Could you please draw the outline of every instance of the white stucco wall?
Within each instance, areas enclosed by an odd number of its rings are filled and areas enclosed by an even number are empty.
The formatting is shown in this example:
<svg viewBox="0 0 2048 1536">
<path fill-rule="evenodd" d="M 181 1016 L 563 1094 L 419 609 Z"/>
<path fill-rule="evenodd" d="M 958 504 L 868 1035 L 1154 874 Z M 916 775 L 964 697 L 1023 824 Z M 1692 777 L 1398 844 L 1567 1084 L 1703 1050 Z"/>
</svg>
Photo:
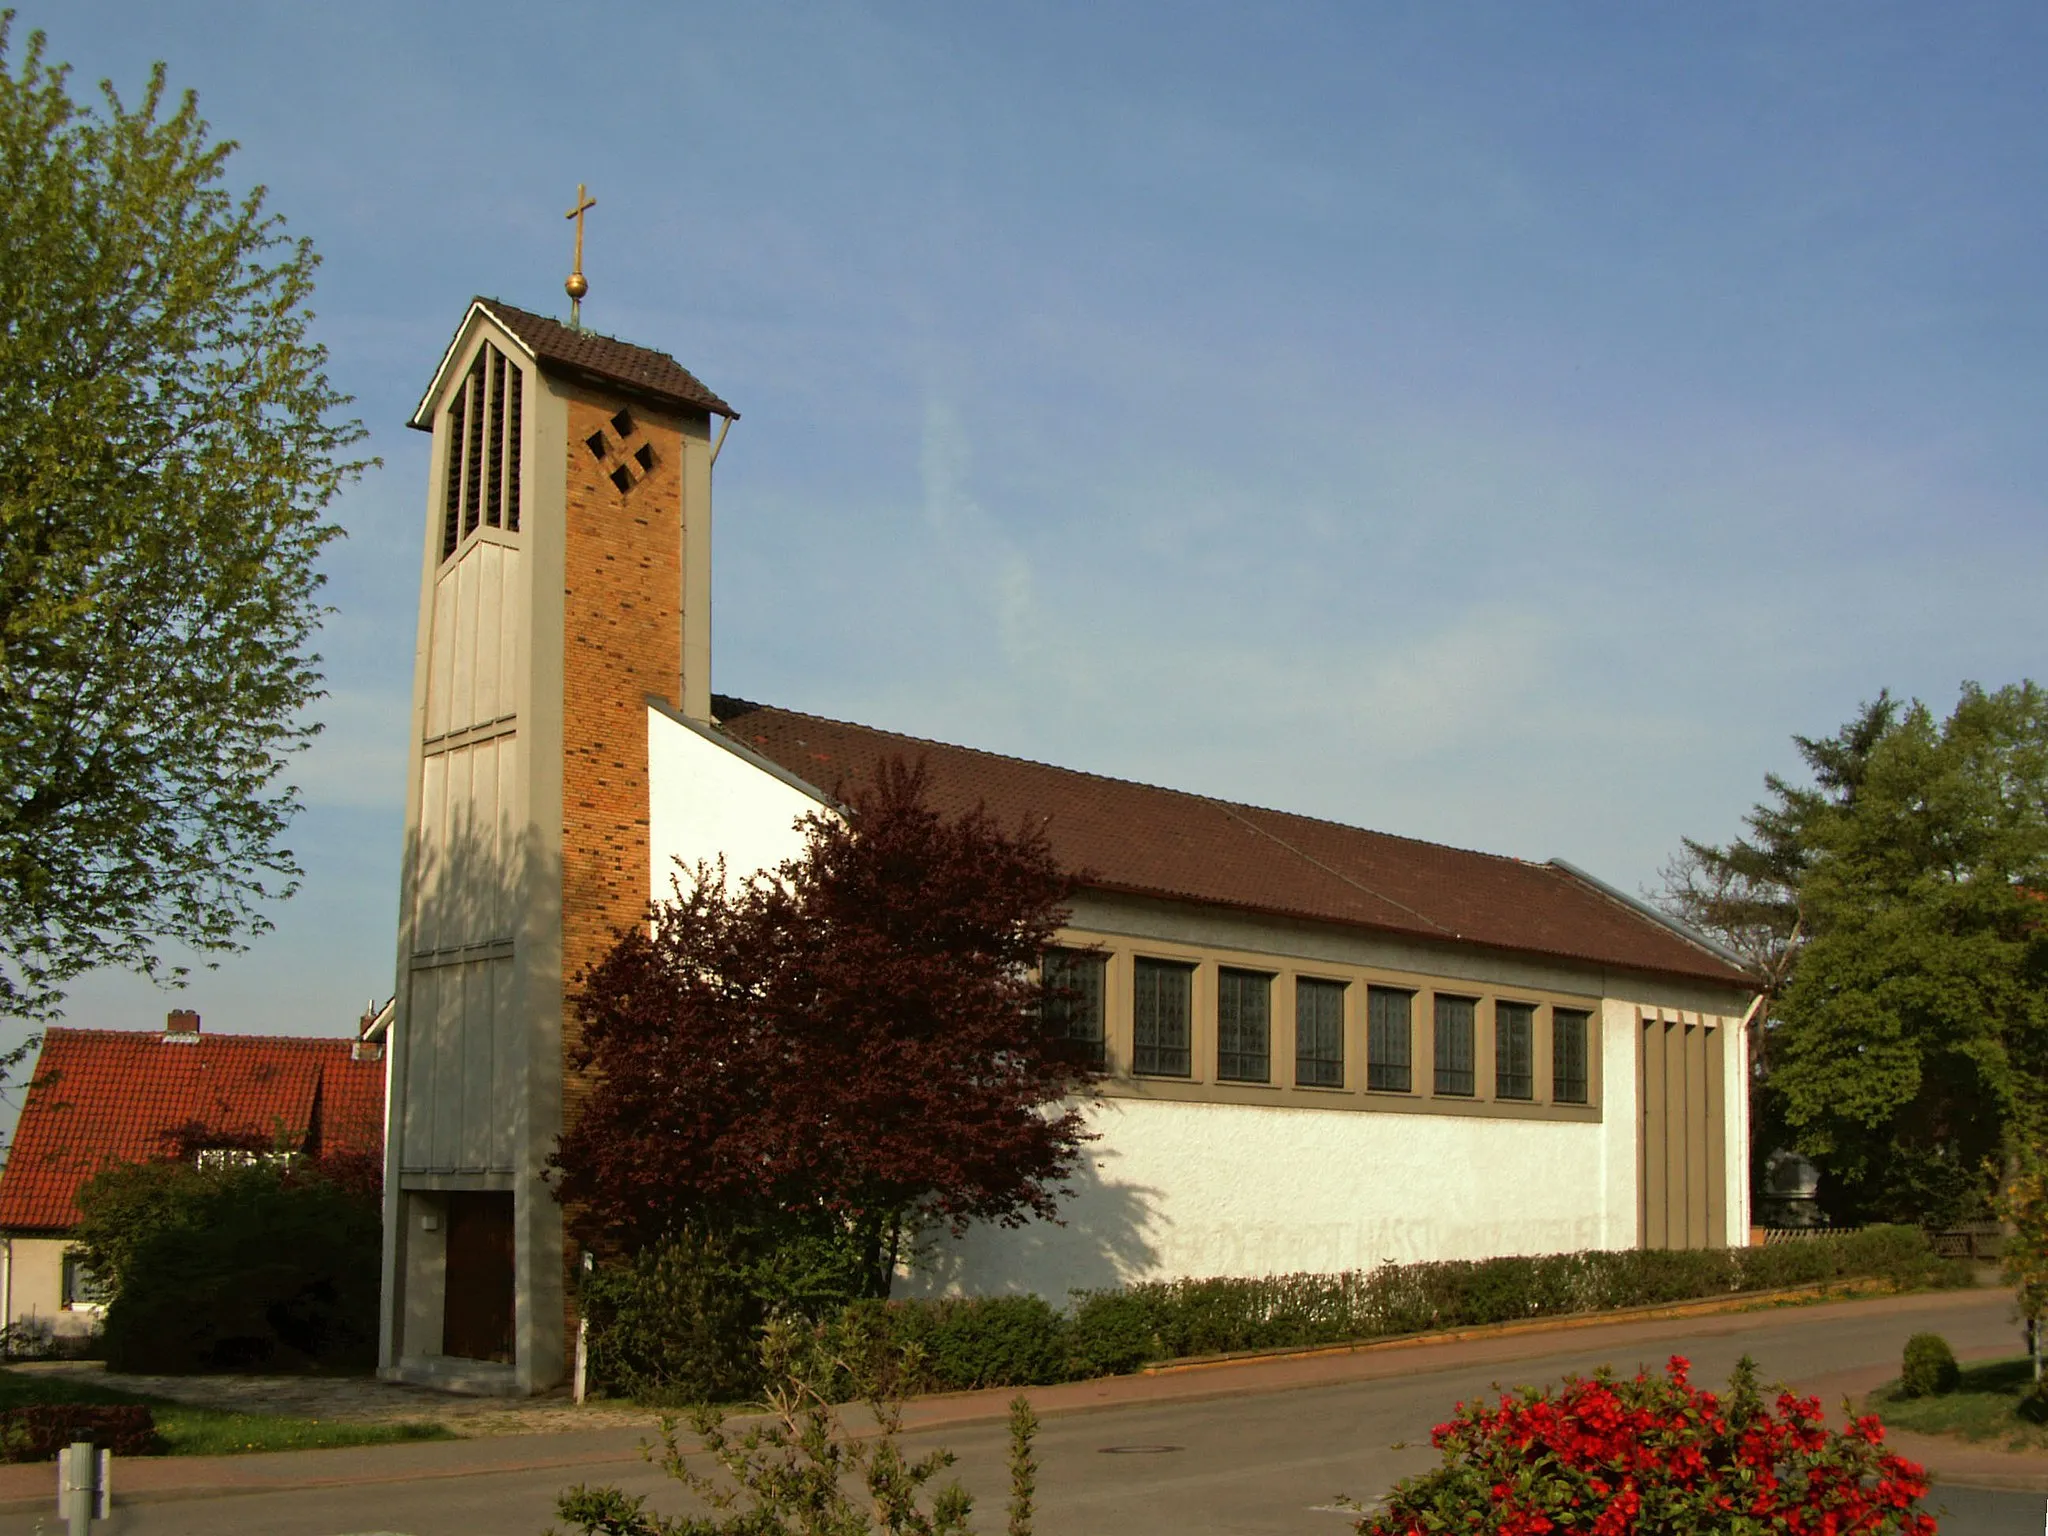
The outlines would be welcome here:
<svg viewBox="0 0 2048 1536">
<path fill-rule="evenodd" d="M 1638 1236 L 1639 1008 L 1699 1007 L 1698 989 L 1675 983 L 1652 997 L 1604 996 L 1599 1011 L 1598 1121 L 1516 1114 L 1401 1112 L 1106 1097 L 1089 1111 L 1098 1139 L 1057 1224 L 976 1228 L 959 1240 L 942 1234 L 929 1242 L 898 1294 L 1035 1292 L 1058 1304 L 1073 1290 L 1165 1277 L 1335 1271 L 1398 1262 L 1635 1246 Z M 741 879 L 802 850 L 798 820 L 821 804 L 771 766 L 660 709 L 649 709 L 650 851 L 655 892 L 665 895 L 678 871 L 724 856 L 729 879 Z M 1076 920 L 1093 931 L 1166 933 L 1190 941 L 1304 954 L 1336 944 L 1338 961 L 1371 960 L 1456 976 L 1477 966 L 1483 985 L 1543 984 L 1590 997 L 1606 993 L 1614 977 L 1468 949 L 1410 956 L 1388 942 L 1173 906 L 1091 901 Z M 1724 1053 L 1729 1119 L 1726 1152 L 1728 1242 L 1745 1241 L 1747 1224 L 1741 1049 Z M 1742 1035 L 1736 1018 L 1720 1018 L 1734 1047 Z"/>
<path fill-rule="evenodd" d="M 37 1322 L 48 1325 L 57 1337 L 66 1338 L 90 1334 L 98 1325 L 102 1309 L 95 1306 L 65 1307 L 62 1297 L 63 1256 L 73 1246 L 67 1238 L 17 1237 L 6 1238 L 4 1253 L 0 1253 L 0 1264 L 4 1264 L 8 1324 Z"/>
<path fill-rule="evenodd" d="M 1620 1186 L 1605 1178 L 1605 1124 L 1436 1115 L 1353 1113 L 1111 1098 L 1091 1109 L 1091 1124 L 1100 1134 L 1058 1226 L 1036 1221 L 1023 1229 L 977 1228 L 958 1242 L 941 1235 L 900 1283 L 898 1294 L 1034 1292 L 1059 1305 L 1070 1290 L 1180 1276 L 1246 1276 L 1369 1268 L 1379 1263 L 1630 1246 L 1636 1234 L 1632 1177 Z"/>
<path fill-rule="evenodd" d="M 662 710 L 648 708 L 650 888 L 656 900 L 669 899 L 678 875 L 686 884 L 699 861 L 714 861 L 723 854 L 729 881 L 736 881 L 795 856 L 805 846 L 798 819 L 821 808 L 818 800 L 734 749 Z"/>
<path fill-rule="evenodd" d="M 1612 1248 L 1634 1247 L 1639 1240 L 1639 1175 L 1637 1145 L 1641 1119 L 1638 1091 L 1639 1014 L 1634 1002 L 1604 1000 L 1600 1011 L 1602 1056 L 1598 1093 L 1603 1115 L 1599 1127 L 1602 1164 L 1601 1181 L 1608 1239 L 1597 1246 Z"/>
</svg>

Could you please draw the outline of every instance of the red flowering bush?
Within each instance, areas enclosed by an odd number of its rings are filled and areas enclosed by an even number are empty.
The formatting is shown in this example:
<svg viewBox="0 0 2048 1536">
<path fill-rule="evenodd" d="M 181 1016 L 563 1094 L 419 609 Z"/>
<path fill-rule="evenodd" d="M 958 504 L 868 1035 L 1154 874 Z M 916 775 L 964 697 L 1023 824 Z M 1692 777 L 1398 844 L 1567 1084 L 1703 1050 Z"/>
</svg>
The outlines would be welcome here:
<svg viewBox="0 0 2048 1536">
<path fill-rule="evenodd" d="M 1828 1429 L 1818 1400 L 1782 1392 L 1767 1406 L 1757 1388 L 1753 1362 L 1740 1362 L 1725 1399 L 1691 1385 L 1686 1358 L 1673 1356 L 1666 1376 L 1621 1380 L 1604 1370 L 1590 1379 L 1569 1378 L 1555 1390 L 1523 1389 L 1501 1397 L 1497 1406 L 1460 1403 L 1457 1417 L 1433 1430 L 1432 1442 L 1445 1453 L 1442 1467 L 1398 1485 L 1385 1504 L 1356 1522 L 1363 1536 L 1431 1536 L 1465 1532 L 1522 1536 L 1585 1531 L 1590 1536 L 1675 1536 L 1724 1531 L 1749 1536 L 1934 1536 L 1935 1522 L 1916 1507 L 1929 1488 L 1924 1469 L 1882 1449 L 1884 1429 L 1877 1417 L 1854 1418 L 1839 1433 Z"/>
</svg>

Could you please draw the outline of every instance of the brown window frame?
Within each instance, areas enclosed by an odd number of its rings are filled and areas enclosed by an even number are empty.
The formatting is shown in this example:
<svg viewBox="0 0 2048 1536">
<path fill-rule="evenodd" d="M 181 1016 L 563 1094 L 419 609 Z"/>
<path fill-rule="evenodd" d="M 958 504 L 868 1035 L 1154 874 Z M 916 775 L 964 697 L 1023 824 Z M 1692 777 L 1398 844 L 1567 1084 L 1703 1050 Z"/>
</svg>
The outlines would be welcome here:
<svg viewBox="0 0 2048 1536">
<path fill-rule="evenodd" d="M 1409 1094 L 1414 1091 L 1414 1004 L 1416 992 L 1409 989 L 1368 982 L 1367 991 L 1367 1091 Z M 1399 1021 L 1384 1017 L 1377 1003 L 1383 999 L 1400 999 L 1403 1015 Z M 1397 1040 L 1401 1049 L 1397 1053 L 1388 1048 Z"/>
<path fill-rule="evenodd" d="M 1107 954 L 1055 945 L 1044 952 L 1041 962 L 1041 980 L 1046 989 L 1045 1014 L 1048 1032 L 1071 1049 L 1088 1066 L 1101 1070 L 1107 1063 Z"/>
<path fill-rule="evenodd" d="M 1552 1101 L 1559 1104 L 1586 1105 L 1591 1102 L 1592 1072 L 1592 1013 L 1587 1010 L 1553 1006 L 1551 1010 L 1553 1072 Z M 1569 1042 L 1576 1036 L 1576 1074 L 1570 1071 L 1573 1050 Z"/>
<path fill-rule="evenodd" d="M 1349 984 L 1324 977 L 1297 976 L 1295 994 L 1295 1082 L 1297 1086 L 1340 1089 L 1346 1086 L 1345 1015 Z M 1304 1027 L 1310 1013 L 1322 1013 L 1326 1003 L 1318 1003 L 1314 1010 L 1303 1006 L 1309 996 L 1334 1002 L 1334 1020 L 1319 1016 Z"/>
<path fill-rule="evenodd" d="M 1216 1002 L 1216 1081 L 1268 1085 L 1272 1080 L 1272 973 L 1221 965 L 1217 969 Z"/>
<path fill-rule="evenodd" d="M 1188 1080 L 1193 1078 L 1193 981 L 1196 965 L 1185 961 L 1140 956 L 1134 957 L 1132 1006 L 1133 1028 L 1132 1075 Z M 1178 1020 L 1163 1018 L 1159 1009 L 1166 999 L 1160 989 L 1168 980 L 1175 983 Z M 1162 1030 L 1177 1025 L 1178 1041 L 1160 1038 Z M 1148 1022 L 1152 1038 L 1147 1040 Z"/>
<path fill-rule="evenodd" d="M 1533 1102 L 1535 1098 L 1535 1045 L 1537 1005 L 1516 1000 L 1496 999 L 1494 1003 L 1495 1084 L 1494 1098 L 1509 1102 Z"/>
<path fill-rule="evenodd" d="M 1478 1075 L 1477 1015 L 1480 1000 L 1477 996 L 1433 992 L 1433 1091 L 1436 1096 L 1472 1099 L 1477 1097 Z M 1464 1011 L 1462 1021 L 1447 1015 L 1447 1005 L 1454 1009 L 1461 1004 Z M 1462 1038 L 1450 1032 L 1462 1026 Z"/>
</svg>

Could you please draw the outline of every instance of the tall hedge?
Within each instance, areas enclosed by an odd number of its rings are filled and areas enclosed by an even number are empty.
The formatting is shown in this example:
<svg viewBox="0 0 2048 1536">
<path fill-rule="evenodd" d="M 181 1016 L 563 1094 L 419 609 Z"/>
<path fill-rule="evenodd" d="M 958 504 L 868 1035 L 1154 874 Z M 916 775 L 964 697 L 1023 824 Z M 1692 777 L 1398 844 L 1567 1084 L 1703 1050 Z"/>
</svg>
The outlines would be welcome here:
<svg viewBox="0 0 2048 1536">
<path fill-rule="evenodd" d="M 1918 1228 L 1894 1226 L 1783 1245 L 1757 1248 L 1597 1251 L 1381 1266 L 1373 1270 L 1251 1278 L 1182 1279 L 1077 1294 L 1065 1315 L 1032 1298 L 889 1302 L 877 1309 L 886 1336 L 917 1353 L 925 1386 L 935 1390 L 1037 1384 L 1132 1371 L 1147 1363 L 1206 1354 L 1333 1345 L 1417 1333 L 1716 1297 L 1850 1279 L 1880 1279 L 1904 1289 L 1973 1283 L 1969 1264 L 1939 1258 Z"/>
<path fill-rule="evenodd" d="M 204 1170 L 177 1163 L 130 1165 L 104 1172 L 80 1192 L 87 1260 L 113 1287 L 102 1334 L 112 1369 L 145 1372 L 334 1369 L 367 1369 L 375 1364 L 380 1275 L 381 1215 L 373 1193 L 345 1186 L 311 1169 L 261 1163 Z"/>
<path fill-rule="evenodd" d="M 1042 1384 L 1133 1371 L 1147 1363 L 1204 1354 L 1333 1345 L 1423 1332 L 1717 1297 L 1849 1279 L 1880 1279 L 1903 1289 L 1968 1284 L 1975 1278 L 1967 1262 L 1940 1259 L 1916 1227 L 1877 1227 L 1850 1234 L 1762 1248 L 1598 1251 L 1382 1266 L 1373 1270 L 1251 1278 L 1183 1279 L 1075 1294 L 1065 1313 L 1032 1296 L 852 1303 L 839 1316 L 849 1348 L 892 1350 L 922 1389 L 943 1391 Z M 662 1401 L 744 1396 L 754 1330 L 739 1319 L 763 1314 L 734 1292 L 737 1281 L 706 1274 L 706 1253 L 693 1264 L 648 1257 L 607 1271 L 590 1291 L 594 1380 L 605 1389 Z"/>
</svg>

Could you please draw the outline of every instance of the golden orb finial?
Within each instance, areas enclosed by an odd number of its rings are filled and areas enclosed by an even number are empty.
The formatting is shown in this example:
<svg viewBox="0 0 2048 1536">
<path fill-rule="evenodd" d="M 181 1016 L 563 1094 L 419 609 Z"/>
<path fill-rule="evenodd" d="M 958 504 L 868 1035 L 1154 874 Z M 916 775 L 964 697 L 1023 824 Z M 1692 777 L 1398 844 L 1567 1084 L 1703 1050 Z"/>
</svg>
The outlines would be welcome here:
<svg viewBox="0 0 2048 1536">
<path fill-rule="evenodd" d="M 576 231 L 573 270 L 565 283 L 565 290 L 571 300 L 571 325 L 580 328 L 580 302 L 590 288 L 582 270 L 584 214 L 596 206 L 596 200 L 588 197 L 585 184 L 578 185 L 576 205 L 564 216 L 576 222 Z"/>
</svg>

